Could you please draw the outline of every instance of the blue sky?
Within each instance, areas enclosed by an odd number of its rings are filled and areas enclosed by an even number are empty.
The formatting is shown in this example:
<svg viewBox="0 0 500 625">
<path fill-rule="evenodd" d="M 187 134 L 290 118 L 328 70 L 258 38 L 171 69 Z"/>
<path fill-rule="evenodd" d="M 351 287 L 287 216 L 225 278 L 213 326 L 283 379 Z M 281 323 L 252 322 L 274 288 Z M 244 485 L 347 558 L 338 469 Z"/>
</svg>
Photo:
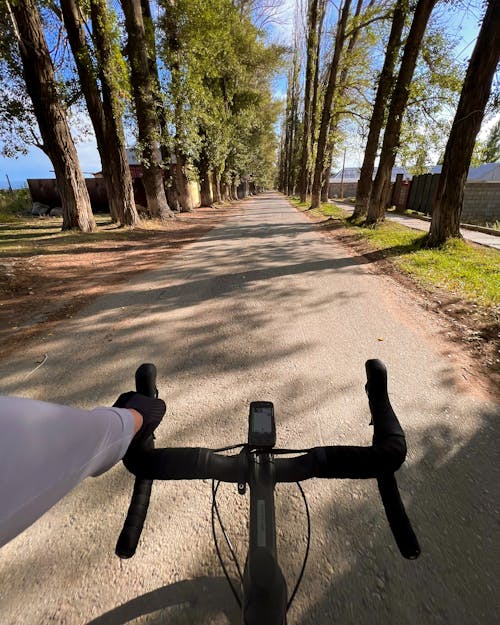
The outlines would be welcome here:
<svg viewBox="0 0 500 625">
<path fill-rule="evenodd" d="M 32 147 L 26 156 L 21 155 L 16 159 L 8 159 L 0 155 L 0 188 L 7 188 L 7 175 L 14 187 L 25 186 L 27 178 L 54 178 L 53 168 L 49 160 L 40 149 Z M 478 30 L 481 17 L 480 3 L 476 0 L 468 0 L 468 10 L 465 12 L 447 4 L 443 4 L 440 9 L 444 14 L 446 21 L 453 25 L 454 30 L 461 35 L 461 40 L 453 54 L 459 58 L 468 59 L 473 49 Z M 296 0 L 286 0 L 277 4 L 276 17 L 266 27 L 272 38 L 282 43 L 292 44 L 293 19 L 297 4 Z M 82 170 L 86 176 L 101 169 L 99 157 L 94 139 L 76 144 Z M 277 97 L 283 97 L 286 90 L 286 81 L 284 77 L 279 77 L 275 82 L 274 88 Z M 362 159 L 362 146 L 352 152 L 351 161 L 345 166 L 359 166 L 358 160 Z"/>
</svg>

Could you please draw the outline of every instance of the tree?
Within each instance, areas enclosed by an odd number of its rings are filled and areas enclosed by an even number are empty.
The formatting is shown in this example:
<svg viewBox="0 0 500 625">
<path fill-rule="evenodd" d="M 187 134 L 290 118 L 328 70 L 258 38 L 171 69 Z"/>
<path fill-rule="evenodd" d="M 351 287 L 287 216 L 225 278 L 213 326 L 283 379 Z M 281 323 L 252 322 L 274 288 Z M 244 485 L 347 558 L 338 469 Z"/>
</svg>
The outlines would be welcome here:
<svg viewBox="0 0 500 625">
<path fill-rule="evenodd" d="M 248 193 L 252 183 L 263 182 L 268 176 L 263 165 L 272 170 L 269 154 L 275 142 L 272 130 L 277 110 L 270 93 L 270 80 L 280 63 L 282 52 L 281 47 L 264 44 L 259 32 L 241 9 L 229 0 L 213 0 L 209 4 L 203 0 L 177 0 L 174 7 L 169 1 L 159 23 L 165 35 L 163 42 L 163 59 L 170 73 L 167 86 L 172 125 L 175 130 L 173 138 L 174 149 L 182 150 L 182 155 L 188 163 L 191 176 L 197 171 L 201 185 L 202 204 L 209 205 L 213 202 L 212 192 L 219 199 L 236 198 L 238 185 L 240 194 Z"/>
<path fill-rule="evenodd" d="M 461 236 L 459 228 L 462 209 L 464 188 L 475 142 L 490 95 L 492 82 L 500 59 L 500 0 L 489 0 L 486 11 L 468 67 L 460 98 L 446 148 L 435 202 L 432 212 L 432 218 L 428 242 L 432 246 L 440 245 L 449 238 Z"/>
<path fill-rule="evenodd" d="M 63 230 L 76 229 L 90 233 L 96 229 L 88 193 L 78 160 L 76 149 L 69 128 L 64 108 L 59 99 L 54 69 L 44 34 L 40 15 L 34 0 L 13 3 L 12 7 L 7 0 L 6 7 L 12 19 L 13 27 L 17 36 L 26 88 L 33 105 L 33 110 L 37 120 L 43 145 L 43 149 L 53 164 L 63 211 Z"/>
<path fill-rule="evenodd" d="M 484 146 L 482 152 L 482 163 L 494 163 L 500 161 L 500 118 L 494 125 L 491 129 L 485 141 Z"/>
<path fill-rule="evenodd" d="M 334 96 L 333 107 L 328 134 L 328 138 L 324 168 L 322 176 L 321 201 L 328 202 L 329 179 L 330 179 L 332 159 L 335 148 L 335 144 L 339 134 L 339 126 L 341 118 L 344 113 L 341 109 L 351 107 L 345 105 L 346 94 L 348 89 L 348 78 L 353 68 L 356 48 L 359 42 L 359 38 L 361 30 L 366 28 L 366 23 L 360 19 L 363 7 L 363 0 L 357 0 L 357 4 L 351 22 L 352 26 L 346 34 L 347 45 L 344 54 L 337 86 Z M 366 16 L 371 16 L 374 0 L 370 0 L 366 8 Z"/>
<path fill-rule="evenodd" d="M 460 62 L 448 52 L 458 44 L 456 35 L 445 30 L 438 14 L 431 16 L 422 44 L 421 50 L 410 88 L 408 103 L 405 110 L 401 131 L 397 159 L 399 164 L 405 167 L 414 175 L 426 173 L 433 164 L 434 153 L 443 152 L 451 127 L 450 114 L 456 109 L 465 74 L 465 69 Z"/>
<path fill-rule="evenodd" d="M 297 179 L 297 173 L 298 147 L 300 144 L 298 139 L 299 131 L 299 94 L 300 90 L 299 79 L 300 65 L 299 58 L 298 39 L 296 35 L 292 64 L 289 72 L 286 114 L 286 125 L 285 154 L 286 164 L 285 171 L 284 190 L 287 195 L 291 195 L 294 193 Z"/>
<path fill-rule="evenodd" d="M 307 194 L 310 190 L 311 184 L 311 177 L 314 161 L 314 156 L 316 151 L 317 135 L 318 130 L 317 126 L 317 122 L 319 102 L 320 75 L 322 34 L 324 21 L 326 12 L 326 0 L 320 0 L 319 10 L 318 26 L 317 45 L 315 55 L 315 65 L 313 87 L 313 91 L 311 105 L 310 146 L 311 158 L 308 163 L 307 180 Z"/>
<path fill-rule="evenodd" d="M 400 47 L 405 20 L 409 10 L 409 0 L 397 0 L 394 8 L 391 27 L 384 60 L 378 83 L 377 90 L 371 116 L 365 151 L 356 193 L 356 203 L 352 219 L 356 219 L 366 214 L 370 195 L 375 161 L 380 135 L 382 129 L 386 107 L 394 79 L 394 71 Z"/>
<path fill-rule="evenodd" d="M 341 55 L 345 40 L 345 35 L 347 22 L 350 10 L 351 0 L 345 0 L 343 6 L 338 24 L 336 33 L 333 57 L 328 70 L 328 81 L 324 98 L 318 142 L 311 198 L 311 208 L 317 208 L 320 204 L 320 197 L 322 182 L 322 177 L 326 163 L 325 158 L 327 150 L 327 143 L 332 110 L 332 106 L 333 98 L 337 84 L 337 77 Z"/>
<path fill-rule="evenodd" d="M 120 0 L 125 16 L 125 22 L 127 34 L 127 54 L 129 59 L 132 88 L 134 98 L 143 173 L 142 180 L 146 194 L 148 209 L 152 216 L 164 219 L 173 216 L 167 201 L 163 180 L 163 172 L 159 141 L 161 133 L 156 107 L 156 100 L 154 94 L 155 82 L 150 72 L 150 65 L 148 57 L 148 46 L 141 5 L 141 0 Z"/>
<path fill-rule="evenodd" d="M 75 61 L 81 87 L 94 130 L 102 167 L 103 176 L 111 215 L 114 220 L 126 225 L 136 226 L 140 223 L 135 204 L 131 176 L 126 154 L 124 134 L 121 119 L 121 95 L 116 77 L 117 69 L 113 59 L 112 24 L 105 3 L 93 3 L 93 26 L 94 38 L 97 48 L 98 70 L 92 60 L 93 55 L 86 37 L 81 9 L 76 0 L 59 0 L 68 38 Z M 101 91 L 97 81 L 97 72 L 101 83 Z"/>
<path fill-rule="evenodd" d="M 173 0 L 164 0 L 160 3 L 164 8 L 162 23 L 162 28 L 164 35 L 163 58 L 170 73 L 169 93 L 172 104 L 172 122 L 174 127 L 173 146 L 173 152 L 175 157 L 174 184 L 180 209 L 184 212 L 191 211 L 193 207 L 189 187 L 189 182 L 188 178 L 190 139 L 193 135 L 192 129 L 194 124 L 187 114 L 186 105 L 189 101 L 186 92 L 186 76 L 183 70 L 183 55 L 185 51 L 182 30 L 184 23 L 183 17 L 186 13 L 182 2 L 177 2 Z"/>
<path fill-rule="evenodd" d="M 319 0 L 310 0 L 308 10 L 308 26 L 307 41 L 306 64 L 304 99 L 303 134 L 298 187 L 301 202 L 305 202 L 307 194 L 309 162 L 311 157 L 311 125 L 312 93 L 314 88 L 315 74 L 317 70 L 316 57 L 318 53 L 318 47 L 317 43 L 318 39 L 319 9 Z"/>
<path fill-rule="evenodd" d="M 367 223 L 375 224 L 384 218 L 386 205 L 390 188 L 391 175 L 399 145 L 400 134 L 404 111 L 408 101 L 411 83 L 420 49 L 421 44 L 429 18 L 437 0 L 418 0 L 409 33 L 406 41 L 396 84 L 391 98 L 378 169 L 371 191 L 367 216 Z"/>
</svg>

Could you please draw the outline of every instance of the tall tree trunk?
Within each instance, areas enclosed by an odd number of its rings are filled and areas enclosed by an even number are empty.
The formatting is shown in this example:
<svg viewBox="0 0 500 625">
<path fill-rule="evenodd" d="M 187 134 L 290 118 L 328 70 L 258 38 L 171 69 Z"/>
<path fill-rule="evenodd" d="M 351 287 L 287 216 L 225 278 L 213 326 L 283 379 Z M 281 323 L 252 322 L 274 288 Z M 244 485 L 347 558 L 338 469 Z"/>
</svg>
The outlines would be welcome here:
<svg viewBox="0 0 500 625">
<path fill-rule="evenodd" d="M 178 197 L 179 195 L 177 190 L 176 175 L 176 164 L 172 164 L 166 169 L 165 178 L 165 191 L 167 198 L 168 204 L 172 211 L 180 211 L 181 210 Z"/>
<path fill-rule="evenodd" d="M 401 38 L 406 17 L 409 11 L 408 0 L 398 0 L 394 9 L 391 28 L 384 61 L 378 84 L 377 91 L 371 118 L 365 151 L 356 193 L 356 204 L 352 219 L 356 219 L 367 214 L 368 204 L 371 190 L 374 166 L 380 135 L 382 129 L 387 102 L 394 79 L 394 71 L 401 43 Z"/>
<path fill-rule="evenodd" d="M 305 203 L 307 194 L 308 178 L 307 172 L 308 168 L 308 163 L 311 156 L 310 149 L 311 106 L 312 102 L 311 91 L 313 87 L 314 79 L 314 72 L 316 68 L 315 55 L 317 51 L 318 4 L 320 0 L 310 0 L 308 10 L 308 24 L 307 47 L 304 99 L 303 134 L 298 185 L 298 189 L 300 196 L 300 201 Z"/>
<path fill-rule="evenodd" d="M 165 5 L 164 24 L 166 40 L 172 59 L 170 64 L 171 84 L 171 90 L 173 101 L 173 123 L 175 127 L 174 144 L 174 154 L 176 162 L 175 169 L 175 186 L 179 205 L 181 212 L 188 212 L 192 210 L 192 204 L 189 189 L 189 182 L 186 170 L 187 166 L 187 159 L 183 149 L 182 132 L 182 127 L 184 123 L 184 107 L 182 81 L 181 59 L 182 55 L 181 44 L 178 31 L 179 26 L 176 17 L 176 5 L 175 0 L 166 0 Z"/>
<path fill-rule="evenodd" d="M 68 38 L 79 76 L 80 82 L 96 137 L 97 145 L 100 156 L 110 211 L 113 221 L 119 221 L 123 224 L 136 225 L 140 222 L 135 205 L 131 175 L 127 160 L 124 136 L 120 113 L 117 106 L 118 97 L 107 77 L 111 74 L 111 68 L 101 66 L 100 74 L 102 85 L 103 98 L 108 100 L 105 108 L 103 104 L 93 69 L 92 60 L 83 25 L 83 21 L 76 0 L 61 0 L 61 8 Z M 97 41 L 106 37 L 107 29 L 102 29 L 102 20 L 106 16 L 101 16 L 94 25 L 94 33 Z M 99 58 L 109 63 L 109 55 L 102 48 L 98 53 Z M 115 113 L 110 116 L 109 111 L 114 109 Z M 103 111 L 106 107 L 108 114 Z"/>
<path fill-rule="evenodd" d="M 236 201 L 239 199 L 238 196 L 238 190 L 237 192 L 238 187 L 238 183 L 236 175 L 231 177 L 230 192 L 230 196 L 232 200 Z"/>
<path fill-rule="evenodd" d="M 221 186 L 221 193 L 222 201 L 226 202 L 230 200 L 231 199 L 230 194 L 229 184 L 228 184 L 226 176 L 224 175 L 221 179 L 220 188 Z"/>
<path fill-rule="evenodd" d="M 110 36 L 113 24 L 106 0 L 90 0 L 90 8 L 96 52 L 102 95 L 102 106 L 104 123 L 103 128 L 104 150 L 110 152 L 105 155 L 103 163 L 103 175 L 108 174 L 110 182 L 110 192 L 112 196 L 111 209 L 117 215 L 120 222 L 125 225 L 136 226 L 141 223 L 135 205 L 131 175 L 125 148 L 125 142 L 121 114 L 122 107 L 113 77 L 117 69 L 116 63 L 114 59 L 113 46 Z M 119 201 L 114 189 L 121 184 L 125 185 L 122 191 L 124 203 Z"/>
<path fill-rule="evenodd" d="M 337 77 L 340 59 L 345 37 L 346 26 L 350 10 L 351 0 L 345 0 L 338 25 L 336 34 L 333 58 L 330 64 L 328 82 L 324 99 L 318 143 L 311 197 L 311 208 L 316 208 L 320 206 L 320 197 L 322 181 L 322 176 L 326 165 L 325 161 L 328 136 L 333 98 L 337 82 Z"/>
<path fill-rule="evenodd" d="M 142 153 L 143 176 L 142 180 L 146 193 L 148 208 L 152 216 L 164 219 L 174 216 L 168 205 L 164 187 L 162 162 L 159 144 L 160 128 L 156 110 L 156 102 L 154 94 L 154 81 L 150 73 L 150 64 L 148 56 L 148 46 L 141 5 L 141 0 L 120 0 L 124 12 L 127 35 L 127 51 L 130 64 L 131 78 L 138 128 L 138 135 Z"/>
<path fill-rule="evenodd" d="M 336 112 L 331 116 L 330 127 L 328 133 L 328 141 L 326 151 L 325 166 L 322 174 L 321 197 L 321 202 L 328 203 L 328 198 L 329 184 L 331 172 L 331 167 L 340 119 L 340 113 Z M 346 50 L 344 63 L 340 73 L 337 89 L 337 102 L 341 102 L 346 92 L 349 73 L 349 62 L 359 38 L 360 28 L 354 28 L 350 35 Z M 361 13 L 364 0 L 358 0 L 353 17 L 353 21 L 357 19 Z M 371 0 L 366 9 L 372 8 L 374 0 Z"/>
<path fill-rule="evenodd" d="M 222 201 L 221 192 L 221 179 L 220 170 L 216 167 L 214 167 L 212 173 L 212 178 L 213 200 L 215 203 L 219 203 Z"/>
<path fill-rule="evenodd" d="M 205 146 L 202 146 L 198 162 L 198 166 L 200 185 L 200 199 L 202 207 L 213 207 L 213 198 L 210 177 L 209 161 L 207 155 Z"/>
<path fill-rule="evenodd" d="M 88 193 L 78 160 L 76 149 L 71 136 L 64 109 L 58 97 L 54 69 L 43 31 L 40 15 L 34 0 L 26 0 L 12 5 L 11 9 L 17 32 L 24 77 L 28 94 L 32 100 L 34 112 L 38 123 L 45 151 L 52 163 L 55 173 L 63 211 L 63 230 L 78 229 L 84 232 L 93 232 L 96 228 Z"/>
<path fill-rule="evenodd" d="M 443 165 L 438 187 L 436 199 L 433 209 L 429 238 L 429 245 L 439 245 L 449 237 L 461 237 L 459 228 L 462 209 L 464 188 L 477 135 L 480 129 L 485 109 L 490 95 L 492 82 L 500 59 L 500 0 L 489 0 L 481 28 L 470 60 L 454 120 L 445 151 Z"/>
<path fill-rule="evenodd" d="M 296 162 L 298 119 L 299 79 L 300 69 L 298 55 L 298 43 L 296 38 L 294 49 L 292 64 L 288 74 L 287 99 L 285 118 L 285 131 L 283 172 L 284 180 L 284 193 L 290 196 L 293 192 L 296 184 Z"/>
<path fill-rule="evenodd" d="M 326 11 L 326 0 L 320 0 L 318 11 L 319 15 L 318 22 L 318 28 L 317 45 L 315 57 L 315 64 L 313 90 L 311 106 L 310 148 L 311 158 L 307 166 L 307 189 L 306 194 L 310 193 L 312 182 L 312 173 L 314 168 L 316 144 L 317 140 L 317 118 L 319 94 L 320 74 L 320 62 L 321 42 L 324 18 Z"/>
<path fill-rule="evenodd" d="M 283 172 L 282 190 L 286 196 L 289 194 L 288 187 L 289 173 L 290 166 L 289 157 L 290 153 L 291 131 L 291 71 L 288 75 L 287 96 L 285 115 L 285 129 L 284 142 L 282 156 L 283 162 L 282 166 Z"/>
<path fill-rule="evenodd" d="M 413 19 L 405 46 L 397 81 L 391 99 L 378 170 L 372 187 L 367 216 L 367 223 L 376 223 L 384 218 L 386 205 L 388 200 L 387 193 L 396 156 L 399 148 L 400 134 L 403 117 L 409 96 L 410 87 L 422 41 L 429 18 L 437 0 L 418 0 Z"/>
<path fill-rule="evenodd" d="M 149 71 L 153 85 L 153 95 L 155 100 L 157 116 L 160 132 L 159 140 L 160 146 L 160 151 L 164 169 L 163 177 L 167 202 L 171 210 L 175 211 L 180 210 L 179 199 L 179 195 L 176 185 L 176 177 L 172 160 L 172 156 L 167 109 L 159 77 L 157 58 L 157 51 L 155 29 L 149 0 L 141 0 L 141 7 L 143 18 L 146 39 L 149 67 Z"/>
<path fill-rule="evenodd" d="M 176 163 L 175 170 L 175 185 L 179 207 L 181 212 L 190 212 L 193 208 L 189 186 L 189 180 L 186 172 L 187 166 L 187 160 L 184 153 L 178 145 L 175 150 Z"/>
<path fill-rule="evenodd" d="M 296 41 L 295 46 L 292 69 L 291 109 L 290 114 L 291 132 L 290 136 L 289 153 L 288 182 L 287 180 L 288 194 L 292 194 L 296 191 L 297 177 L 297 162 L 298 140 L 298 132 L 299 122 L 298 118 L 299 106 L 299 94 L 300 88 L 299 81 L 300 67 L 298 42 Z"/>
<path fill-rule="evenodd" d="M 324 169 L 322 176 L 322 184 L 320 194 L 320 200 L 323 204 L 328 202 L 329 180 L 331 173 L 331 159 L 329 164 Z M 333 150 L 330 153 L 330 160 L 333 156 Z"/>
</svg>

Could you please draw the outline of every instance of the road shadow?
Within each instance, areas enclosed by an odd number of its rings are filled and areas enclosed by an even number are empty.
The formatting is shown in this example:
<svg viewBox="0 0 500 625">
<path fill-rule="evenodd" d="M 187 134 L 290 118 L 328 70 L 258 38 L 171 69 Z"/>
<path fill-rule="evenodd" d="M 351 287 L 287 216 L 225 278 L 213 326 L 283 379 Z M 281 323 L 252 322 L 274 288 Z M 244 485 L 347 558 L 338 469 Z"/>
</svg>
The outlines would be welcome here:
<svg viewBox="0 0 500 625">
<path fill-rule="evenodd" d="M 200 577 L 198 578 L 174 583 L 143 595 L 117 607 L 89 622 L 85 625 L 123 625 L 137 619 L 137 624 L 158 625 L 190 625 L 194 623 L 211 623 L 215 622 L 219 625 L 226 623 L 238 623 L 240 616 L 239 609 L 231 592 L 225 577 Z M 238 586 L 236 580 L 232 580 L 234 585 Z M 148 615 L 147 619 L 139 618 Z"/>
</svg>

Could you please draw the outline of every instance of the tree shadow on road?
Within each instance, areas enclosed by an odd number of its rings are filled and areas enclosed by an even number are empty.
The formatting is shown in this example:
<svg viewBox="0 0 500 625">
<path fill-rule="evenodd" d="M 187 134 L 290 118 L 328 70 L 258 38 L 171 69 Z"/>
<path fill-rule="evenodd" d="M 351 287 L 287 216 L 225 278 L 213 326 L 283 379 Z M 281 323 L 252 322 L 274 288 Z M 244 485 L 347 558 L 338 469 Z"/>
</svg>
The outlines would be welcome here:
<svg viewBox="0 0 500 625">
<path fill-rule="evenodd" d="M 225 577 L 199 577 L 199 578 L 177 582 L 145 594 L 115 608 L 99 617 L 88 622 L 87 625 L 124 625 L 133 621 L 138 625 L 162 625 L 166 623 L 170 625 L 191 625 L 195 623 L 214 623 L 221 625 L 228 623 L 238 623 L 240 614 Z M 237 586 L 236 580 L 231 581 Z"/>
</svg>

